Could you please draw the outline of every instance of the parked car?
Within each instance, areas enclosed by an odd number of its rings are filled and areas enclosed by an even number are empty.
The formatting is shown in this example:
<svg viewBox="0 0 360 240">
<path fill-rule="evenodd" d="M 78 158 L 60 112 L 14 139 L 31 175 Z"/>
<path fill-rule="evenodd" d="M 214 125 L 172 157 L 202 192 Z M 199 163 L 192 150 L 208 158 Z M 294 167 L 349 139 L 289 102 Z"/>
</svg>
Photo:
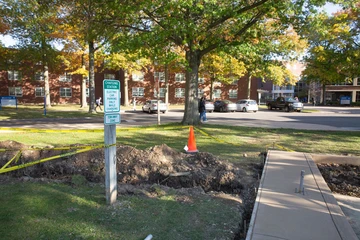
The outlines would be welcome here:
<svg viewBox="0 0 360 240">
<path fill-rule="evenodd" d="M 269 110 L 276 109 L 282 110 L 283 109 L 287 112 L 292 111 L 296 111 L 301 112 L 303 109 L 304 108 L 303 103 L 302 103 L 291 98 L 278 97 L 276 100 L 267 102 L 267 106 Z"/>
<path fill-rule="evenodd" d="M 236 102 L 237 110 L 238 111 L 246 112 L 250 111 L 257 112 L 258 110 L 258 105 L 256 101 L 255 100 L 247 99 L 241 99 L 243 100 L 239 100 Z"/>
<path fill-rule="evenodd" d="M 157 112 L 158 108 L 157 103 L 158 100 L 147 100 L 143 106 L 142 107 L 142 111 L 145 112 L 151 113 L 153 112 Z M 161 100 L 159 100 L 159 108 L 160 112 L 165 113 L 167 110 L 167 104 L 165 103 Z"/>
<path fill-rule="evenodd" d="M 205 103 L 205 107 L 206 111 L 211 113 L 212 112 L 214 111 L 214 103 L 210 101 L 206 101 Z"/>
<path fill-rule="evenodd" d="M 214 111 L 225 112 L 230 112 L 228 111 L 235 112 L 237 110 L 236 103 L 233 102 L 228 100 L 218 100 L 214 102 Z"/>
</svg>

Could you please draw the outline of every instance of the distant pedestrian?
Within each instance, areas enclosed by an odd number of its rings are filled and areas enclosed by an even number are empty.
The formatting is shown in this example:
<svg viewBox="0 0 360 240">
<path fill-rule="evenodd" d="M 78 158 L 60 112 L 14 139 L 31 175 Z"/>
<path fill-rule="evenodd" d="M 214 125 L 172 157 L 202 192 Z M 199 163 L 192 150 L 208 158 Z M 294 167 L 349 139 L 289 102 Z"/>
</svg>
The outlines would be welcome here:
<svg viewBox="0 0 360 240">
<path fill-rule="evenodd" d="M 313 97 L 312 99 L 312 103 L 314 107 L 316 105 L 316 101 Z"/>
<path fill-rule="evenodd" d="M 295 96 L 294 100 L 297 101 L 299 101 L 297 96 Z"/>
<path fill-rule="evenodd" d="M 95 103 L 96 103 L 95 111 L 97 111 L 98 106 L 102 112 L 101 103 L 101 99 L 103 98 L 99 97 L 100 98 L 96 99 Z"/>
<path fill-rule="evenodd" d="M 202 96 L 199 102 L 199 109 L 200 117 L 200 121 L 205 122 L 207 122 L 206 113 L 206 107 L 205 109 L 206 99 L 204 95 L 203 98 Z"/>
</svg>

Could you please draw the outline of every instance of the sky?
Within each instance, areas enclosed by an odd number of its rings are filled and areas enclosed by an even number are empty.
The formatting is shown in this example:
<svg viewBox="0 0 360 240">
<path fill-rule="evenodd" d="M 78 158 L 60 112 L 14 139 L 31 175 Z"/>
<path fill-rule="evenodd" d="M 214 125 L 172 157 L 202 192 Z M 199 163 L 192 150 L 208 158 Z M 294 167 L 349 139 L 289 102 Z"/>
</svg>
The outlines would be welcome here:
<svg viewBox="0 0 360 240">
<path fill-rule="evenodd" d="M 1 42 L 6 46 L 4 47 L 9 47 L 16 44 L 16 41 L 11 37 L 7 35 L 0 35 L 0 42 Z M 327 3 L 324 7 L 325 10 L 329 15 L 335 12 L 340 9 L 340 7 L 331 3 Z"/>
</svg>

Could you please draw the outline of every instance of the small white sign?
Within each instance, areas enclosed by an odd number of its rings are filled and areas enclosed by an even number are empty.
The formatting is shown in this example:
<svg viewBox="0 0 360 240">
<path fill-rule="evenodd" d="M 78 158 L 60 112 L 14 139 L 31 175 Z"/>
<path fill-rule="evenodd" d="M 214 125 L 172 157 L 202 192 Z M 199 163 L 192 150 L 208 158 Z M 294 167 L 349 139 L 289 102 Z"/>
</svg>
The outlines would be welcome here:
<svg viewBox="0 0 360 240">
<path fill-rule="evenodd" d="M 120 124 L 121 120 L 120 113 L 110 113 L 112 114 L 105 113 L 104 116 L 104 124 L 107 125 L 116 124 Z"/>
</svg>

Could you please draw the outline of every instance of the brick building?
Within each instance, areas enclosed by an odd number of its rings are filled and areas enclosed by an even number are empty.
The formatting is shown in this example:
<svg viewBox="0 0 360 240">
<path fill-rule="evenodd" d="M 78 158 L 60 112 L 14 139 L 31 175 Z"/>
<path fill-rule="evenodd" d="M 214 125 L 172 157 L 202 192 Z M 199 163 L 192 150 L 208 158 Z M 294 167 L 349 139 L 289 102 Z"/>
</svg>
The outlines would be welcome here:
<svg viewBox="0 0 360 240">
<path fill-rule="evenodd" d="M 141 72 L 134 72 L 132 75 L 126 76 L 127 80 L 125 85 L 125 75 L 123 71 L 116 71 L 104 70 L 95 73 L 95 98 L 103 95 L 103 79 L 115 79 L 120 80 L 121 86 L 121 104 L 124 104 L 125 88 L 127 84 L 129 103 L 135 97 L 139 104 L 145 102 L 146 100 L 156 98 L 157 90 L 155 80 L 159 78 L 159 84 L 160 98 L 165 101 L 166 84 L 164 72 L 156 72 L 150 71 L 145 73 Z M 40 72 L 31 72 L 23 73 L 17 70 L 2 70 L 0 73 L 0 96 L 16 96 L 20 104 L 44 104 L 44 79 Z M 51 104 L 81 104 L 81 86 L 83 79 L 81 75 L 72 75 L 65 72 L 62 74 L 49 74 L 50 96 Z M 206 94 L 208 98 L 213 97 L 213 100 L 218 99 L 228 99 L 234 102 L 239 99 L 243 99 L 247 97 L 247 88 L 248 84 L 246 76 L 230 84 L 225 84 L 218 82 L 213 83 L 213 90 L 211 95 L 211 84 L 209 79 L 199 77 L 199 96 Z M 183 104 L 185 96 L 185 73 L 170 72 L 169 77 L 168 88 L 169 104 Z M 259 78 L 252 78 L 251 85 L 251 99 L 259 100 L 259 92 L 267 92 L 271 90 L 272 84 L 269 82 L 263 83 Z M 88 80 L 87 83 L 86 94 L 88 99 L 89 85 Z"/>
</svg>

